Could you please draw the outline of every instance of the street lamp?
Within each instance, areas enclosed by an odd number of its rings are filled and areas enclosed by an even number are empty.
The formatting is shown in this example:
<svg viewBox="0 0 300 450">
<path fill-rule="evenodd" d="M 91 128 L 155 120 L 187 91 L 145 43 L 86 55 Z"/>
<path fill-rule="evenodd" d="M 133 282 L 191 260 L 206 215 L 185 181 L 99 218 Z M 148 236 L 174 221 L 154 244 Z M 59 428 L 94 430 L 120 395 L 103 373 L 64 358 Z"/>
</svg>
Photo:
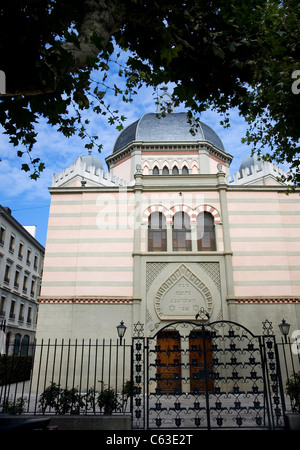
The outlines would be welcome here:
<svg viewBox="0 0 300 450">
<path fill-rule="evenodd" d="M 120 338 L 120 345 L 122 345 L 122 339 L 124 336 L 127 328 L 125 327 L 127 326 L 125 326 L 123 321 L 121 321 L 119 325 L 115 328 L 117 328 L 118 337 Z"/>
<path fill-rule="evenodd" d="M 282 322 L 278 325 L 280 330 L 282 334 L 285 338 L 285 342 L 287 342 L 287 337 L 289 333 L 290 326 L 291 325 L 284 320 L 286 319 L 282 319 Z"/>
</svg>

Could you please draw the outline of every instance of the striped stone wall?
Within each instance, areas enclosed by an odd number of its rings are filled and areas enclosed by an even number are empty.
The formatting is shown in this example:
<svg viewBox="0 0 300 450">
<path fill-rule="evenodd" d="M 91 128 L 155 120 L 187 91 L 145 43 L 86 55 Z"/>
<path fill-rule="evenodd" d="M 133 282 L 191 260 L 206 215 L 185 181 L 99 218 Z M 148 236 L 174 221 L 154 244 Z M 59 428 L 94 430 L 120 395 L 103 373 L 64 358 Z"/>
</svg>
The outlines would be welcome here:
<svg viewBox="0 0 300 450">
<path fill-rule="evenodd" d="M 133 200 L 114 192 L 92 193 L 82 192 L 78 194 L 61 194 L 53 196 L 50 212 L 48 230 L 41 298 L 103 297 L 107 296 L 124 297 L 132 296 L 133 281 L 133 264 L 132 257 L 134 230 L 132 226 L 127 226 L 128 215 L 132 215 L 134 211 Z"/>
<path fill-rule="evenodd" d="M 300 288 L 300 201 L 298 193 L 287 196 L 284 192 L 245 189 L 243 190 L 231 191 L 227 192 L 227 199 L 231 245 L 233 253 L 232 263 L 233 267 L 234 292 L 236 297 L 258 297 L 299 296 Z"/>
</svg>

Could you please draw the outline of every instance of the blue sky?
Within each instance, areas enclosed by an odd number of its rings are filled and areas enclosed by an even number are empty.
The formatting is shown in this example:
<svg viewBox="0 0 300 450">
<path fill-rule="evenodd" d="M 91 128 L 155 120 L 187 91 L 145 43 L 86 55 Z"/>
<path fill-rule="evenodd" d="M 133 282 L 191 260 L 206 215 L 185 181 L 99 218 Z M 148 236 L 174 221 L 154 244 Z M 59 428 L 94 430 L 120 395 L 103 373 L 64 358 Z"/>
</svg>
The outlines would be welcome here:
<svg viewBox="0 0 300 450">
<path fill-rule="evenodd" d="M 17 149 L 9 143 L 9 138 L 0 130 L 0 183 L 1 187 L 0 196 L 0 205 L 9 207 L 12 211 L 12 215 L 23 225 L 37 225 L 36 239 L 45 247 L 50 201 L 49 187 L 52 183 L 52 174 L 60 172 L 69 166 L 81 155 L 87 154 L 83 141 L 78 137 L 66 138 L 42 119 L 37 128 L 39 134 L 37 143 L 32 152 L 32 158 L 39 157 L 46 164 L 46 168 L 37 181 L 31 180 L 26 172 L 21 170 L 21 165 L 27 161 L 17 157 Z M 251 149 L 245 144 L 241 144 L 241 139 L 245 134 L 247 127 L 244 121 L 235 110 L 231 112 L 231 127 L 225 130 L 219 123 L 221 119 L 219 115 L 209 110 L 201 115 L 201 120 L 213 128 L 221 138 L 227 152 L 234 156 L 231 168 L 231 174 L 237 171 L 243 158 L 251 153 Z M 153 89 L 143 87 L 134 98 L 133 103 L 123 103 L 119 97 L 109 94 L 105 97 L 109 102 L 112 109 L 116 109 L 128 119 L 123 126 L 127 126 L 145 114 L 151 112 L 156 112 L 155 99 L 156 95 Z M 106 118 L 87 112 L 86 116 L 90 119 L 90 132 L 99 136 L 99 140 L 103 145 L 103 149 L 100 154 L 94 149 L 93 155 L 100 157 L 106 169 L 105 159 L 112 151 L 113 146 L 119 132 L 114 125 L 109 125 Z M 110 78 L 111 83 L 118 82 L 117 76 L 114 72 Z M 177 108 L 176 112 L 184 111 L 184 108 Z"/>
</svg>

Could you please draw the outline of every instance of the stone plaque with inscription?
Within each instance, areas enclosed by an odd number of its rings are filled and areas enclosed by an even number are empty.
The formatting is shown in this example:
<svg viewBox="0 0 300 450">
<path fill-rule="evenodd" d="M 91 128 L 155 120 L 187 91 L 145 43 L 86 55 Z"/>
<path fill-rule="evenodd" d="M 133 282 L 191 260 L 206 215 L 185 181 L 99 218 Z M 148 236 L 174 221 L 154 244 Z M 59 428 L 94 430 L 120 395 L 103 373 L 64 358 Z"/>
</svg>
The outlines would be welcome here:
<svg viewBox="0 0 300 450">
<path fill-rule="evenodd" d="M 155 306 L 157 314 L 162 319 L 169 320 L 182 319 L 194 319 L 199 310 L 202 308 L 210 314 L 212 307 L 212 296 L 207 286 L 189 270 L 186 266 L 182 265 L 161 285 L 156 294 Z"/>
</svg>

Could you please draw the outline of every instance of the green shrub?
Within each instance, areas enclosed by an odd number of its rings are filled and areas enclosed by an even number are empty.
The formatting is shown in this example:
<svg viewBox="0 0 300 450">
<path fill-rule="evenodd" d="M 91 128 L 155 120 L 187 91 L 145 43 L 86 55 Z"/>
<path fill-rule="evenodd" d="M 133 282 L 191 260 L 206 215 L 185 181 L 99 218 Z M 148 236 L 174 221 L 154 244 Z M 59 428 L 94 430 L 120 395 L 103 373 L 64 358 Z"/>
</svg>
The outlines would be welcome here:
<svg viewBox="0 0 300 450">
<path fill-rule="evenodd" d="M 15 400 L 16 401 L 10 400 L 8 399 L 10 398 L 6 398 L 1 405 L 3 414 L 4 413 L 17 414 L 22 414 L 25 410 L 25 406 L 28 401 L 26 397 L 20 397 Z"/>
<path fill-rule="evenodd" d="M 287 380 L 286 385 L 286 392 L 289 397 L 290 397 L 292 410 L 295 413 L 300 413 L 300 373 L 296 373 Z"/>
<path fill-rule="evenodd" d="M 47 408 L 54 408 L 56 414 L 65 414 L 70 412 L 73 410 L 79 412 L 80 408 L 84 407 L 85 404 L 82 397 L 76 388 L 67 389 L 67 388 L 64 389 L 59 386 L 61 385 L 51 382 L 50 386 L 40 395 L 39 400 L 40 406 L 44 414 Z"/>
<path fill-rule="evenodd" d="M 59 384 L 52 382 L 39 397 L 39 405 L 43 413 L 45 413 L 47 409 L 54 409 L 56 414 L 65 414 L 74 412 L 79 414 L 82 410 L 85 414 L 88 411 L 96 412 L 96 406 L 98 405 L 105 414 L 111 414 L 115 411 L 121 411 L 126 405 L 129 397 L 136 395 L 136 388 L 132 389 L 129 381 L 124 384 L 121 395 L 111 388 L 102 388 L 100 393 L 95 391 L 93 388 L 88 389 L 86 393 L 81 393 L 75 388 L 70 389 L 66 388 L 63 389 Z"/>
<path fill-rule="evenodd" d="M 112 414 L 113 411 L 116 411 L 121 410 L 121 403 L 119 402 L 117 394 L 114 389 L 110 388 L 107 388 L 102 390 L 99 394 L 97 401 L 100 408 L 104 410 L 104 414 Z"/>
</svg>

